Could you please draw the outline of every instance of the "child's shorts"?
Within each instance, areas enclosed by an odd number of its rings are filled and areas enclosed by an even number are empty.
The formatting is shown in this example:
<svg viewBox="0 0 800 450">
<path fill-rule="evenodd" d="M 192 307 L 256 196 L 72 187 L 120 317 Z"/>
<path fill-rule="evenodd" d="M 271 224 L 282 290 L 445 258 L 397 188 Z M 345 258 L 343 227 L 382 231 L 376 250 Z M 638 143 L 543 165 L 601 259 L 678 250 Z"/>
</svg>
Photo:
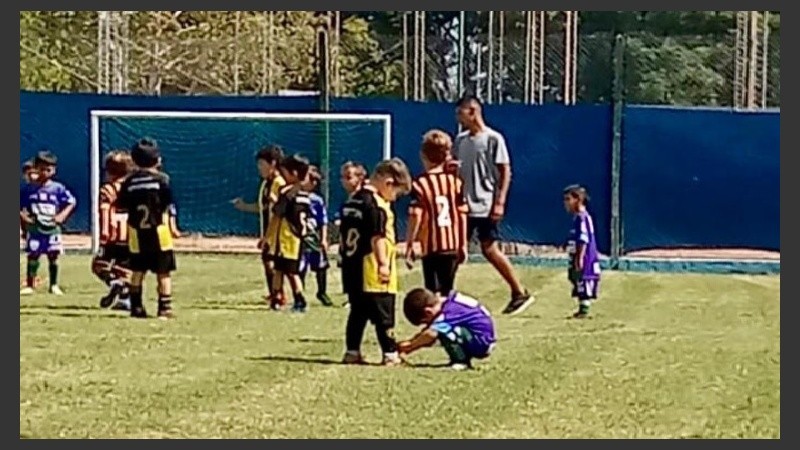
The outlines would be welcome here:
<svg viewBox="0 0 800 450">
<path fill-rule="evenodd" d="M 325 270 L 329 267 L 329 263 L 327 257 L 327 255 L 322 252 L 306 252 L 301 259 L 300 266 L 300 272 L 304 272 L 310 270 L 315 272 Z"/>
<path fill-rule="evenodd" d="M 438 333 L 438 338 L 451 360 L 451 362 L 462 362 L 466 363 L 471 359 L 483 359 L 488 357 L 496 345 L 492 342 L 486 342 L 478 336 L 476 336 L 466 328 L 459 326 L 452 326 L 446 322 L 442 321 L 433 324 L 431 328 Z"/>
<path fill-rule="evenodd" d="M 28 233 L 26 240 L 26 245 L 25 250 L 30 255 L 36 255 L 57 253 L 59 254 L 63 252 L 62 240 L 60 234 L 56 234 L 50 235 L 34 233 Z"/>
<path fill-rule="evenodd" d="M 582 279 L 578 281 L 573 281 L 572 297 L 576 298 L 579 300 L 596 300 L 598 297 L 599 279 Z"/>
</svg>

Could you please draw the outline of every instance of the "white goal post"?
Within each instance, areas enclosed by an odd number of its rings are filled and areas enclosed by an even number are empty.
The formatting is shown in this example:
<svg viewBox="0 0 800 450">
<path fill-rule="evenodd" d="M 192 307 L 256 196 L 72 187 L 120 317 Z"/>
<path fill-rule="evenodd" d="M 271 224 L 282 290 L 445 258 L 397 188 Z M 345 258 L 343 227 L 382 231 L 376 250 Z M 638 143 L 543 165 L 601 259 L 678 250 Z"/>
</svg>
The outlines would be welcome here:
<svg viewBox="0 0 800 450">
<path fill-rule="evenodd" d="M 221 112 L 181 111 L 114 110 L 90 110 L 90 175 L 91 197 L 91 249 L 94 254 L 99 250 L 100 242 L 99 201 L 99 191 L 101 183 L 101 161 L 102 151 L 101 146 L 100 125 L 102 118 L 174 119 L 246 120 L 300 121 L 319 122 L 349 121 L 354 122 L 379 122 L 383 124 L 382 158 L 387 159 L 391 158 L 392 118 L 391 114 L 330 113 L 303 113 Z"/>
</svg>

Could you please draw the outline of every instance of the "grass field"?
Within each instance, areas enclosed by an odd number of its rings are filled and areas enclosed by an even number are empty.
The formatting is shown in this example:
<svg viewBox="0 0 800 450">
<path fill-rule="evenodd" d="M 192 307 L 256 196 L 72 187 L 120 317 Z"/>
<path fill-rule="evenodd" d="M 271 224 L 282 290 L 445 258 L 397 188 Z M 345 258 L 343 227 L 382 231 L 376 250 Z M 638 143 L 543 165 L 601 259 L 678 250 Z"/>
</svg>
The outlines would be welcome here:
<svg viewBox="0 0 800 450">
<path fill-rule="evenodd" d="M 104 288 L 88 274 L 88 256 L 69 256 L 63 259 L 62 286 L 68 295 L 58 299 L 44 294 L 20 299 L 20 438 L 69 437 L 377 438 L 680 437 L 780 437 L 780 277 L 605 273 L 592 321 L 566 320 L 573 308 L 564 271 L 520 267 L 525 283 L 537 292 L 538 302 L 520 317 L 495 317 L 500 341 L 495 354 L 472 372 L 452 372 L 438 366 L 447 360 L 439 347 L 412 356 L 413 368 L 352 367 L 340 365 L 346 309 L 314 307 L 305 315 L 268 312 L 261 301 L 261 273 L 257 256 L 181 256 L 175 283 L 176 321 L 130 320 L 125 315 L 97 309 L 97 300 Z M 458 283 L 463 291 L 481 299 L 493 312 L 503 308 L 507 295 L 502 281 L 487 266 L 475 264 L 462 268 Z M 371 361 L 379 361 L 379 350 L 370 331 L 363 350 Z M 403 270 L 403 287 L 420 283 L 420 272 Z M 400 338 L 414 331 L 398 313 Z M 338 274 L 333 270 L 330 291 L 339 292 Z M 151 280 L 147 307 L 155 312 Z"/>
</svg>

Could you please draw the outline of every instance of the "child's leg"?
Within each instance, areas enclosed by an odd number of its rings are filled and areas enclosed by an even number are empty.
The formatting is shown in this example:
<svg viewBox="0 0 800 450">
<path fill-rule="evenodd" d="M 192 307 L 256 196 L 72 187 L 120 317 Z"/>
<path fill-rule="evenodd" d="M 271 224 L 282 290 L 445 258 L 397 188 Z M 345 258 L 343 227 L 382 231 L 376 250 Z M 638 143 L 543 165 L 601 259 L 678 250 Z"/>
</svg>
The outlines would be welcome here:
<svg viewBox="0 0 800 450">
<path fill-rule="evenodd" d="M 172 317 L 172 292 L 171 275 L 168 271 L 164 273 L 158 273 L 157 275 L 158 307 L 158 316 L 164 318 Z"/>
<path fill-rule="evenodd" d="M 289 275 L 290 288 L 291 287 L 293 293 L 294 305 L 294 310 L 305 310 L 307 304 L 303 292 L 303 282 L 299 274 L 296 273 Z"/>
<path fill-rule="evenodd" d="M 49 284 L 51 289 L 58 286 L 58 281 L 59 269 L 58 260 L 60 252 L 56 251 L 52 251 L 47 253 L 48 260 L 48 264 Z"/>
<path fill-rule="evenodd" d="M 131 317 L 143 318 L 147 317 L 146 310 L 144 309 L 142 295 L 142 286 L 145 272 L 135 271 L 131 273 L 130 288 L 129 286 L 130 295 Z"/>
<path fill-rule="evenodd" d="M 580 318 L 588 316 L 592 301 L 597 298 L 597 295 L 599 280 L 589 279 L 583 279 L 576 283 L 574 291 L 578 299 L 579 305 L 578 311 L 573 316 L 577 318 Z"/>
<path fill-rule="evenodd" d="M 439 335 L 439 340 L 448 356 L 450 360 L 450 364 L 464 364 L 469 366 L 471 359 L 465 347 L 467 342 L 472 339 L 472 335 L 467 329 L 460 327 L 451 327 L 447 323 L 440 323 L 435 328 Z"/>
<path fill-rule="evenodd" d="M 316 271 L 317 291 L 317 295 L 320 299 L 323 298 L 327 298 L 327 267 L 323 267 Z"/>
<path fill-rule="evenodd" d="M 371 294 L 367 300 L 371 305 L 373 313 L 372 321 L 375 326 L 376 336 L 384 356 L 384 363 L 389 362 L 395 362 L 398 360 L 397 345 L 394 333 L 395 321 L 395 294 Z"/>
<path fill-rule="evenodd" d="M 369 315 L 365 305 L 365 300 L 360 297 L 364 294 L 357 295 L 349 294 L 348 299 L 350 306 L 348 318 L 346 325 L 346 347 L 348 355 L 354 358 L 360 358 L 360 347 L 363 339 L 363 335 L 369 320 Z"/>
<path fill-rule="evenodd" d="M 439 286 L 441 295 L 448 295 L 454 288 L 455 277 L 458 267 L 458 255 L 442 255 L 439 259 L 439 263 L 436 269 L 437 275 L 437 279 Z"/>
<path fill-rule="evenodd" d="M 277 309 L 281 307 L 284 303 L 283 294 L 283 280 L 284 274 L 279 270 L 273 270 L 272 275 L 272 279 L 270 297 L 270 305 L 273 309 Z"/>
<path fill-rule="evenodd" d="M 31 289 L 35 288 L 35 282 L 38 271 L 40 264 L 39 259 L 41 255 L 38 253 L 28 253 L 27 257 L 26 274 L 26 286 Z"/>
<path fill-rule="evenodd" d="M 266 250 L 262 250 L 261 258 L 266 282 L 268 295 L 272 295 L 273 291 L 274 273 L 273 263 L 271 257 Z"/>
</svg>

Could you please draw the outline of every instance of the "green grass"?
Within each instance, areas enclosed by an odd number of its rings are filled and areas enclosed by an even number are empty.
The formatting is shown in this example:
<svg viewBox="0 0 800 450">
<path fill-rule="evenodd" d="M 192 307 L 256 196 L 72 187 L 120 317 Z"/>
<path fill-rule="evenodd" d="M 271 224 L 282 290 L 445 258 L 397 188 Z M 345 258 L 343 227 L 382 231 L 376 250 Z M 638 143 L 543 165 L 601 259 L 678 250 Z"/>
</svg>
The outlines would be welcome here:
<svg viewBox="0 0 800 450">
<path fill-rule="evenodd" d="M 64 257 L 61 284 L 68 295 L 58 298 L 42 294 L 20 300 L 20 437 L 173 437 L 377 438 L 678 437 L 780 437 L 780 332 L 779 277 L 606 273 L 601 286 L 602 300 L 595 305 L 592 320 L 566 320 L 573 308 L 564 271 L 518 268 L 526 284 L 537 292 L 538 302 L 519 317 L 496 316 L 499 340 L 495 354 L 472 372 L 453 372 L 434 366 L 446 362 L 444 352 L 436 347 L 412 356 L 417 367 L 386 368 L 341 366 L 346 309 L 315 307 L 302 316 L 267 311 L 261 301 L 261 271 L 258 257 L 181 256 L 174 284 L 177 321 L 133 320 L 95 306 L 103 288 L 88 272 L 88 256 Z M 507 296 L 503 283 L 488 266 L 475 264 L 463 267 L 457 284 L 497 312 L 503 307 Z M 371 361 L 380 359 L 377 344 L 370 330 L 363 350 Z M 421 273 L 404 271 L 402 286 L 419 284 Z M 399 337 L 414 331 L 398 314 Z M 148 279 L 148 308 L 154 312 L 153 279 Z M 330 291 L 339 292 L 338 272 L 333 270 Z"/>
</svg>

